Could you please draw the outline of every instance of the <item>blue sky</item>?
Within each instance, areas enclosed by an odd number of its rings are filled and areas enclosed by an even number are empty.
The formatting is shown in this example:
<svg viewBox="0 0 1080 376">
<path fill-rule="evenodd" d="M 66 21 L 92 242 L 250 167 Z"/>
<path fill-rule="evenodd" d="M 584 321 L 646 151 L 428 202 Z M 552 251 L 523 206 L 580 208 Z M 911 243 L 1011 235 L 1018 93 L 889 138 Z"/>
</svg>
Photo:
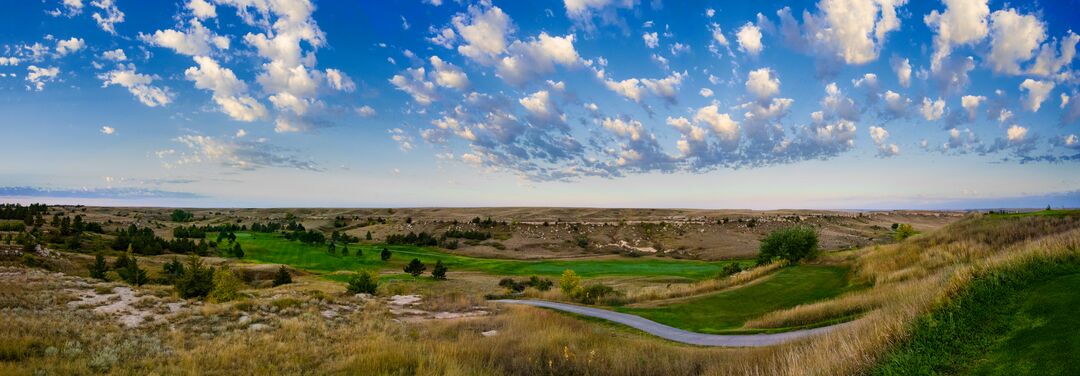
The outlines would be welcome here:
<svg viewBox="0 0 1080 376">
<path fill-rule="evenodd" d="M 0 199 L 118 205 L 240 206 L 600 206 L 742 208 L 941 208 L 1009 206 L 1079 205 L 1080 103 L 1075 60 L 1077 1 L 1050 2 L 853 0 L 722 2 L 640 0 L 490 1 L 438 1 L 180 0 L 166 3 L 119 0 L 15 1 L 0 17 L 0 121 L 5 147 L 0 150 Z"/>
</svg>

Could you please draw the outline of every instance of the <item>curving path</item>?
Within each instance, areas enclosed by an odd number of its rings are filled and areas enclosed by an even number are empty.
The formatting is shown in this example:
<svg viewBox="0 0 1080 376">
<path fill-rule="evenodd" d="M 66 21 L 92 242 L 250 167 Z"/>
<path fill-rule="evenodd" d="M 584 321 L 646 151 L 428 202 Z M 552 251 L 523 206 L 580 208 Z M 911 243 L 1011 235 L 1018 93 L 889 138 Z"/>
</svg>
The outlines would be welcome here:
<svg viewBox="0 0 1080 376">
<path fill-rule="evenodd" d="M 602 319 L 626 325 L 665 339 L 688 344 L 705 346 L 746 347 L 758 347 L 778 344 L 827 332 L 848 324 L 844 323 L 825 327 L 770 334 L 726 335 L 706 334 L 687 331 L 655 322 L 639 316 L 590 307 L 540 300 L 524 300 L 504 299 L 493 301 L 497 303 L 517 304 L 548 308 Z"/>
</svg>

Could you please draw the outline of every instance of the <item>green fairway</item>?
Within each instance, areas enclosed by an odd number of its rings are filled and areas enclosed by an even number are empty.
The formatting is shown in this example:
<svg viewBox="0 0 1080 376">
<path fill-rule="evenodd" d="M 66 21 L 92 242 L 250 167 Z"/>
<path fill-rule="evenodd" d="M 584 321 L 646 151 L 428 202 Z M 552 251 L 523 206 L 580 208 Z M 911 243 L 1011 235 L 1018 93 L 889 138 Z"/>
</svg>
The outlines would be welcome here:
<svg viewBox="0 0 1080 376">
<path fill-rule="evenodd" d="M 476 258 L 449 254 L 431 248 L 411 246 L 386 246 L 393 254 L 391 260 L 384 262 L 380 258 L 381 245 L 349 245 L 349 256 L 340 255 L 342 247 L 338 244 L 337 255 L 330 255 L 324 246 L 307 245 L 294 241 L 290 241 L 277 234 L 251 233 L 236 233 L 237 238 L 245 250 L 245 258 L 258 262 L 287 264 L 297 268 L 315 272 L 354 271 L 362 269 L 391 269 L 400 270 L 410 259 L 417 258 L 430 267 L 439 259 L 453 271 L 458 270 L 478 271 L 498 275 L 540 275 L 557 276 L 568 268 L 585 277 L 606 276 L 673 276 L 699 279 L 714 278 L 724 265 L 733 261 L 712 262 L 685 260 L 671 260 L 646 257 L 638 258 L 626 258 L 530 261 Z M 354 256 L 358 249 L 364 253 L 361 257 Z M 745 267 L 749 261 L 742 261 Z"/>
<path fill-rule="evenodd" d="M 638 315 L 670 326 L 701 333 L 725 333 L 739 328 L 748 320 L 769 312 L 836 296 L 850 289 L 846 277 L 848 269 L 844 267 L 811 265 L 800 265 L 783 269 L 763 281 L 733 289 L 681 301 L 675 304 L 646 308 L 616 308 L 617 311 Z"/>
<path fill-rule="evenodd" d="M 1063 375 L 1080 370 L 1080 336 L 1077 331 L 1080 326 L 1080 315 L 1077 311 L 1080 306 L 1080 273 L 1060 277 L 1038 284 L 1032 285 L 1018 292 L 1019 301 L 1015 303 L 1015 312 L 1008 318 L 1011 331 L 997 341 L 982 357 L 970 374 L 977 375 L 1015 375 L 1028 374 Z"/>
</svg>

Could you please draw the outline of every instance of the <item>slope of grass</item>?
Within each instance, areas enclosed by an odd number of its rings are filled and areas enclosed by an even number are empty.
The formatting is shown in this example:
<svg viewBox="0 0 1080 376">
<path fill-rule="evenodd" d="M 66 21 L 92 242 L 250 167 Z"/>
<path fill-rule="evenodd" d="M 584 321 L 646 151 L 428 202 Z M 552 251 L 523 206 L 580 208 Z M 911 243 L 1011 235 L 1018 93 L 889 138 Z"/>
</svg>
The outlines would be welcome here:
<svg viewBox="0 0 1080 376">
<path fill-rule="evenodd" d="M 237 233 L 238 240 L 245 250 L 245 258 L 258 262 L 286 264 L 313 272 L 355 271 L 361 269 L 389 269 L 400 270 L 410 260 L 417 258 L 428 265 L 429 271 L 436 260 L 440 260 L 452 271 L 464 270 L 477 271 L 497 275 L 540 275 L 557 276 L 568 268 L 585 277 L 606 276 L 674 276 L 696 279 L 714 278 L 725 264 L 738 261 L 713 262 L 684 260 L 669 260 L 643 257 L 621 259 L 615 258 L 530 261 L 478 258 L 454 255 L 429 248 L 412 246 L 384 246 L 392 251 L 392 258 L 385 263 L 380 258 L 381 245 L 350 245 L 348 257 L 340 254 L 342 247 L 338 246 L 336 255 L 329 254 L 324 246 L 315 246 L 287 240 L 277 234 L 247 233 Z M 359 258 L 354 254 L 359 249 L 364 253 Z M 746 265 L 750 264 L 746 261 L 742 261 Z"/>
<path fill-rule="evenodd" d="M 1080 360 L 1075 355 L 1080 352 L 1080 336 L 1076 335 L 1080 322 L 1076 309 L 1080 304 L 1080 261 L 1074 257 L 1066 262 L 1036 261 L 978 276 L 966 290 L 929 314 L 918 319 L 913 333 L 906 343 L 887 356 L 873 373 L 878 375 L 939 374 L 1012 375 L 1025 374 L 1056 375 L 1074 374 L 1080 367 Z"/>
<path fill-rule="evenodd" d="M 1063 217 L 1080 215 L 1080 209 L 1053 209 L 1049 210 L 1045 210 L 1025 212 L 1009 213 L 988 213 L 987 216 L 995 218 L 1010 218 L 1033 217 L 1055 217 L 1059 218 Z"/>
<path fill-rule="evenodd" d="M 619 307 L 617 311 L 639 315 L 664 324 L 700 333 L 730 333 L 741 327 L 746 321 L 773 311 L 837 296 L 850 289 L 847 279 L 848 268 L 836 266 L 810 265 L 800 265 L 782 269 L 763 281 L 741 287 L 686 300 L 673 304 L 657 307 L 641 308 Z"/>
</svg>

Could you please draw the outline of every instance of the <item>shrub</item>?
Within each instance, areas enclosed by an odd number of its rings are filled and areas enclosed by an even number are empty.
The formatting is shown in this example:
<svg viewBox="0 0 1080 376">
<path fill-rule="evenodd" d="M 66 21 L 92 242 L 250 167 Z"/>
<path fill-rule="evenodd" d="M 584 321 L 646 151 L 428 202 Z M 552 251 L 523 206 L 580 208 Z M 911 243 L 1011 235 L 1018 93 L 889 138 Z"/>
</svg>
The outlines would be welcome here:
<svg viewBox="0 0 1080 376">
<path fill-rule="evenodd" d="M 560 279 L 560 288 L 562 292 L 568 296 L 572 296 L 580 287 L 580 283 L 581 279 L 573 270 L 567 269 L 563 273 Z"/>
<path fill-rule="evenodd" d="M 94 264 L 90 267 L 89 272 L 90 276 L 97 279 L 104 280 L 106 279 L 106 275 L 109 269 L 109 268 L 102 253 L 98 253 L 95 257 Z"/>
<path fill-rule="evenodd" d="M 278 286 L 286 284 L 292 283 L 291 275 L 283 264 L 278 270 L 273 281 L 273 286 Z"/>
<path fill-rule="evenodd" d="M 211 302 L 226 302 L 236 299 L 239 295 L 239 291 L 242 285 L 240 279 L 226 266 L 221 266 L 214 271 L 212 280 L 213 287 L 208 296 Z"/>
<path fill-rule="evenodd" d="M 347 291 L 351 294 L 358 294 L 362 293 L 375 295 L 379 283 L 377 276 L 368 271 L 362 271 L 353 275 L 348 282 Z"/>
<path fill-rule="evenodd" d="M 170 284 L 174 283 L 184 272 L 184 267 L 182 263 L 175 257 L 173 257 L 172 261 L 165 263 L 162 267 L 162 279 L 165 283 Z"/>
<path fill-rule="evenodd" d="M 383 248 L 380 254 L 380 257 L 382 261 L 387 261 L 391 259 L 392 254 L 390 250 L 386 248 Z"/>
<path fill-rule="evenodd" d="M 186 222 L 191 221 L 194 217 L 194 215 L 181 209 L 176 209 L 170 214 L 170 219 L 174 222 Z"/>
<path fill-rule="evenodd" d="M 553 281 L 549 279 L 543 278 L 543 279 L 536 276 L 531 276 L 529 280 L 529 285 L 531 286 L 539 291 L 546 291 L 550 290 L 553 285 Z"/>
<path fill-rule="evenodd" d="M 895 241 L 901 241 L 906 239 L 918 233 L 913 228 L 910 224 L 900 224 L 895 228 L 894 237 Z"/>
<path fill-rule="evenodd" d="M 574 298 L 578 301 L 585 304 L 595 304 L 606 298 L 619 295 L 619 293 L 610 286 L 602 284 L 593 284 L 575 291 Z"/>
<path fill-rule="evenodd" d="M 403 270 L 414 277 L 416 277 L 423 273 L 427 267 L 417 258 L 415 258 L 407 264 L 403 269 Z"/>
<path fill-rule="evenodd" d="M 818 236 L 815 230 L 809 227 L 801 226 L 796 226 L 776 230 L 769 234 L 761 243 L 757 264 L 762 265 L 767 264 L 775 259 L 782 259 L 794 263 L 804 259 L 814 258 L 818 250 Z"/>
<path fill-rule="evenodd" d="M 442 260 L 437 260 L 437 261 L 431 273 L 433 278 L 437 280 L 444 280 L 447 278 L 446 275 L 447 269 L 441 261 Z"/>
<path fill-rule="evenodd" d="M 122 280 L 123 280 L 129 284 L 136 286 L 142 285 L 148 282 L 146 271 L 138 267 L 136 257 L 130 256 L 130 260 L 124 268 L 116 270 Z"/>
<path fill-rule="evenodd" d="M 511 278 L 504 278 L 499 282 L 499 286 L 507 289 L 511 293 L 519 293 L 525 290 L 527 286 L 525 282 L 518 282 Z"/>
<path fill-rule="evenodd" d="M 738 262 L 733 262 L 725 265 L 722 269 L 719 275 L 719 278 L 722 278 L 736 274 L 742 271 L 741 267 Z"/>
<path fill-rule="evenodd" d="M 202 297 L 207 296 L 214 287 L 213 282 L 214 269 L 205 267 L 200 257 L 195 255 L 189 256 L 187 266 L 179 278 L 176 279 L 174 286 L 179 296 L 186 299 Z"/>
</svg>

